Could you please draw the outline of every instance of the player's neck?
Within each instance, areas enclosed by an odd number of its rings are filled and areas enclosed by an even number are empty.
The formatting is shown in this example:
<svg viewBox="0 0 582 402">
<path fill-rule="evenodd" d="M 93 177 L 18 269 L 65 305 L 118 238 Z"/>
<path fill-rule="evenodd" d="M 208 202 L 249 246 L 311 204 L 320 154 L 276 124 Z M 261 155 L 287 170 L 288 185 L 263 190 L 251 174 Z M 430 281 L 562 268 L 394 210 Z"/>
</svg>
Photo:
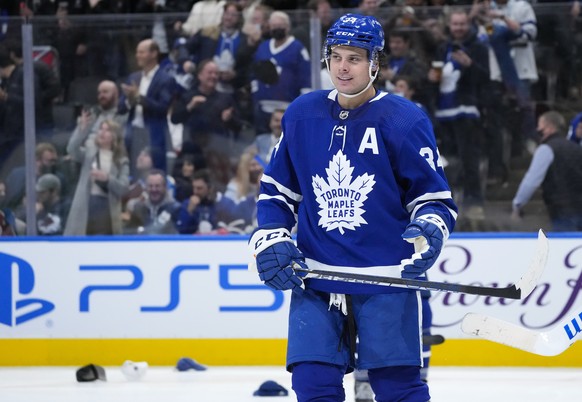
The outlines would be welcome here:
<svg viewBox="0 0 582 402">
<path fill-rule="evenodd" d="M 344 96 L 338 92 L 338 96 L 337 98 L 338 102 L 343 109 L 355 109 L 367 102 L 374 97 L 376 92 L 375 88 L 372 86 L 364 92 L 356 97 L 350 98 Z"/>
</svg>

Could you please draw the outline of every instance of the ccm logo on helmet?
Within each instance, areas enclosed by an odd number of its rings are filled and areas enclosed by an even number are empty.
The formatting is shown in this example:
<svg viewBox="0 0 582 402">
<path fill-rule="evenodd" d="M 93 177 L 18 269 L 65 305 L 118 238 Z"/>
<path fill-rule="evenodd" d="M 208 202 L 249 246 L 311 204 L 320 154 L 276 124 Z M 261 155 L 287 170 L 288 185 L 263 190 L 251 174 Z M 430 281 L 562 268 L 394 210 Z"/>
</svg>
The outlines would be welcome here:
<svg viewBox="0 0 582 402">
<path fill-rule="evenodd" d="M 348 36 L 352 37 L 355 36 L 355 33 L 351 32 L 339 31 L 336 33 L 336 35 L 341 36 Z"/>
</svg>

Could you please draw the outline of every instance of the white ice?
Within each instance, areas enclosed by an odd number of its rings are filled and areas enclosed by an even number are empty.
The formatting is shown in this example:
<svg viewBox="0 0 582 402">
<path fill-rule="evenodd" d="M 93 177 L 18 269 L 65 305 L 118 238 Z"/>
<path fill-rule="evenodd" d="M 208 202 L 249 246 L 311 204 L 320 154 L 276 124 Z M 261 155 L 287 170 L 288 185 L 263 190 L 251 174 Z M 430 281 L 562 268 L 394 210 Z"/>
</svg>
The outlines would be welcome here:
<svg viewBox="0 0 582 402">
<path fill-rule="evenodd" d="M 107 381 L 77 383 L 75 377 L 76 367 L 0 367 L 0 402 L 126 402 L 131 401 L 154 402 L 229 402 L 292 401 L 296 400 L 292 391 L 290 375 L 281 367 L 210 367 L 205 371 L 178 372 L 172 367 L 151 367 L 140 381 L 127 381 L 119 367 L 106 366 Z M 488 368 L 466 367 L 437 367 L 430 368 L 429 382 L 433 402 L 547 402 L 564 400 L 575 401 L 581 400 L 582 386 L 582 369 L 552 368 L 514 368 L 496 367 Z M 252 394 L 265 380 L 274 380 L 289 390 L 289 397 L 257 397 Z M 347 374 L 345 382 L 347 401 L 353 402 L 353 377 Z"/>
</svg>

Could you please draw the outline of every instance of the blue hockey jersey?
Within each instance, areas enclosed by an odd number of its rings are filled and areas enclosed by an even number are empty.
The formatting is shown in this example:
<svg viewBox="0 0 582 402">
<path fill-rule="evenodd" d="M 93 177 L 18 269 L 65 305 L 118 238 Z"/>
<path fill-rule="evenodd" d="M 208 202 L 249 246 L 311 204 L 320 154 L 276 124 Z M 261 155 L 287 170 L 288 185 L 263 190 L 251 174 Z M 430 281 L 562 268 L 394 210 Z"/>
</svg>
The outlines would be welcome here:
<svg viewBox="0 0 582 402">
<path fill-rule="evenodd" d="M 265 40 L 260 44 L 254 56 L 254 62 L 269 61 L 274 65 L 278 78 L 276 83 L 267 84 L 254 76 L 251 82 L 251 89 L 254 106 L 254 124 L 259 132 L 268 132 L 271 113 L 277 109 L 285 109 L 291 101 L 298 97 L 301 93 L 309 90 L 311 83 L 311 66 L 308 52 L 304 47 L 301 42 L 293 37 L 289 37 L 285 43 L 279 47 L 275 47 L 275 39 Z"/>
<path fill-rule="evenodd" d="M 293 37 L 289 37 L 286 43 L 279 47 L 275 47 L 273 39 L 263 41 L 259 46 L 254 56 L 254 61 L 269 60 L 274 64 L 279 77 L 277 83 L 272 85 L 268 85 L 253 77 L 252 86 L 252 90 L 253 96 L 257 102 L 264 100 L 274 100 L 290 102 L 300 95 L 302 90 L 310 88 L 311 81 L 310 70 L 310 59 L 307 51 L 300 42 Z M 271 112 L 271 110 L 265 110 Z"/>
<path fill-rule="evenodd" d="M 296 99 L 286 111 L 282 122 L 283 134 L 274 151 L 261 181 L 261 191 L 257 205 L 258 225 L 277 224 L 290 230 L 297 224 L 297 246 L 304 253 L 308 267 L 315 269 L 342 270 L 373 274 L 381 272 L 399 276 L 398 267 L 402 259 L 410 257 L 414 251 L 413 246 L 402 239 L 401 235 L 413 217 L 422 215 L 422 209 L 429 206 L 442 216 L 451 232 L 458 214 L 439 157 L 431 124 L 425 113 L 409 100 L 382 92 L 356 109 L 344 110 L 337 101 L 337 90 L 312 92 Z M 376 293 L 402 290 L 384 287 L 315 279 L 308 279 L 305 285 L 318 290 L 340 293 Z"/>
</svg>

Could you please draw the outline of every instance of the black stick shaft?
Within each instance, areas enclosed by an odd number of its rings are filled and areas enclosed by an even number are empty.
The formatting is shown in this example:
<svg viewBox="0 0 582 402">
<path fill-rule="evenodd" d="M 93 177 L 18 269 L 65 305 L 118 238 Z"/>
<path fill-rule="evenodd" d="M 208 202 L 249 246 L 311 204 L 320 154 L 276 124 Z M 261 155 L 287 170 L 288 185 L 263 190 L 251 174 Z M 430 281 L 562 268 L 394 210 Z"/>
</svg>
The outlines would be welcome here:
<svg viewBox="0 0 582 402">
<path fill-rule="evenodd" d="M 295 271 L 308 273 L 307 278 L 317 279 L 340 280 L 348 282 L 361 283 L 376 285 L 392 285 L 414 289 L 429 290 L 489 296 L 512 299 L 521 299 L 521 290 L 517 289 L 515 285 L 501 288 L 459 284 L 443 282 L 428 281 L 416 279 L 411 279 L 370 275 L 333 271 L 314 270 L 295 267 Z"/>
</svg>

